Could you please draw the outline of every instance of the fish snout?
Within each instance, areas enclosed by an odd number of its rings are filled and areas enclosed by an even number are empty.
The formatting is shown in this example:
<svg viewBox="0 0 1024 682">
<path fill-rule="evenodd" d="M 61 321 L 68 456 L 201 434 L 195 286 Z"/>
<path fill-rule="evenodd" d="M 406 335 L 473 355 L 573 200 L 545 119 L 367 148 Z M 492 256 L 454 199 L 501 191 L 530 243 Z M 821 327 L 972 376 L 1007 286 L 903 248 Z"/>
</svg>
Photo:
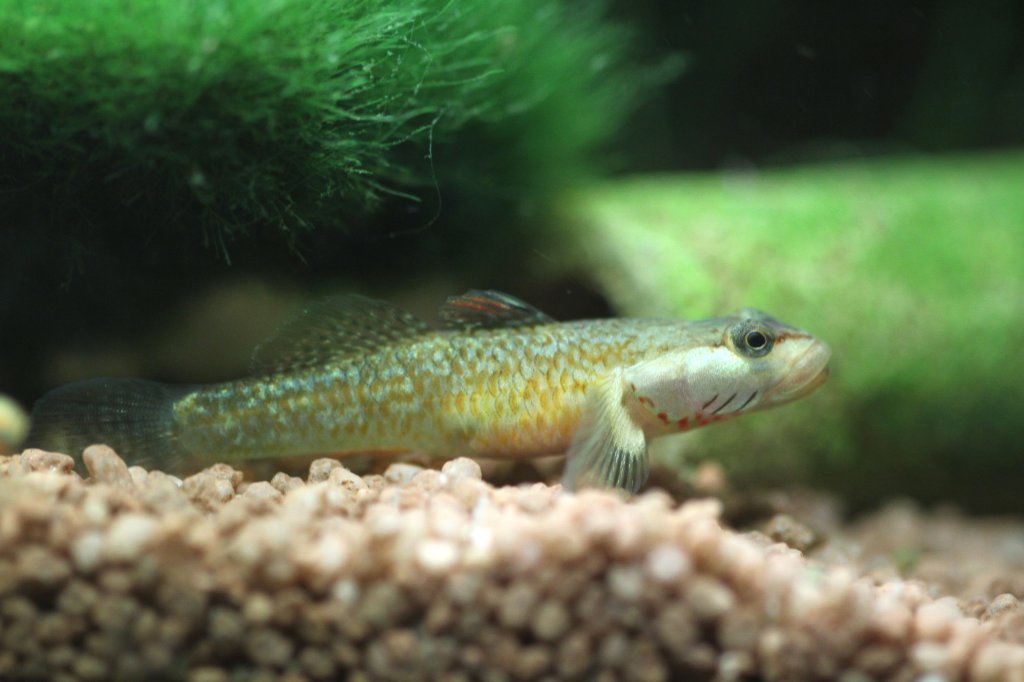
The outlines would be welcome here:
<svg viewBox="0 0 1024 682">
<path fill-rule="evenodd" d="M 769 390 L 767 398 L 770 403 L 777 404 L 794 400 L 809 394 L 823 384 L 829 376 L 829 361 L 831 357 L 831 350 L 827 344 L 813 337 L 809 337 L 804 348 L 797 350 L 790 361 L 785 364 L 782 376 L 778 383 Z"/>
</svg>

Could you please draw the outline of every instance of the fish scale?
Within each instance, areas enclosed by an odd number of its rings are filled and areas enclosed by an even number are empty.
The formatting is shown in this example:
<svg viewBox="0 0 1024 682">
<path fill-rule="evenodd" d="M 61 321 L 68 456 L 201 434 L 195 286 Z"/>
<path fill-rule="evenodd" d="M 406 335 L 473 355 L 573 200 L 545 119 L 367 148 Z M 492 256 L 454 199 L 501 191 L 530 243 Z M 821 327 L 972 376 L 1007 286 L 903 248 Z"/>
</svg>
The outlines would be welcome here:
<svg viewBox="0 0 1024 682">
<path fill-rule="evenodd" d="M 225 458 L 284 455 L 300 452 L 396 451 L 437 448 L 442 454 L 460 453 L 506 456 L 554 452 L 567 447 L 572 427 L 578 419 L 587 385 L 612 366 L 635 362 L 663 350 L 666 344 L 651 335 L 631 353 L 624 352 L 623 336 L 641 337 L 644 324 L 631 331 L 618 319 L 517 330 L 480 330 L 468 335 L 451 332 L 433 333 L 328 367 L 307 369 L 288 376 L 270 376 L 254 386 L 249 379 L 197 390 L 176 402 L 174 412 L 182 446 L 192 453 L 214 453 Z M 316 414 L 319 418 L 305 422 L 302 415 Z"/>
<path fill-rule="evenodd" d="M 647 476 L 647 443 L 650 438 L 710 423 L 794 399 L 814 389 L 827 375 L 828 347 L 812 336 L 751 309 L 711 320 L 609 319 L 558 323 L 527 304 L 499 292 L 475 291 L 448 300 L 439 313 L 447 328 L 437 331 L 390 304 L 351 295 L 330 300 L 303 313 L 255 350 L 253 377 L 208 386 L 176 387 L 138 380 L 94 379 L 54 389 L 37 403 L 30 443 L 72 451 L 96 441 L 109 443 L 130 461 L 173 466 L 176 462 L 231 460 L 300 454 L 402 451 L 414 450 L 439 456 L 528 457 L 569 451 L 565 485 L 615 485 L 635 491 Z"/>
</svg>

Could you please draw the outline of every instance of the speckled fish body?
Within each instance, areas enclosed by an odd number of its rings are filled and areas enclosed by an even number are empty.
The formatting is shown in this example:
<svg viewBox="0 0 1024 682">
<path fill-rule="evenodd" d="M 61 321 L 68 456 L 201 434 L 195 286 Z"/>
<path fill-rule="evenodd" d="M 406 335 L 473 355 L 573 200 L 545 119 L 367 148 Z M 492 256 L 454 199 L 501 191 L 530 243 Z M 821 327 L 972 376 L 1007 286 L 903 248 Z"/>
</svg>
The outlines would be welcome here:
<svg viewBox="0 0 1024 682">
<path fill-rule="evenodd" d="M 314 452 L 378 450 L 423 450 L 449 456 L 454 453 L 493 456 L 519 457 L 564 452 L 579 421 L 587 389 L 615 367 L 631 365 L 678 347 L 684 323 L 610 319 L 540 325 L 523 328 L 433 332 L 371 352 L 345 358 L 327 366 L 203 388 L 177 401 L 173 408 L 182 446 L 192 452 L 210 452 L 222 457 L 250 457 L 254 453 L 279 455 Z"/>
<path fill-rule="evenodd" d="M 525 457 L 569 451 L 565 486 L 617 486 L 636 491 L 647 477 L 647 443 L 651 438 L 704 425 L 795 399 L 813 390 L 827 377 L 828 347 L 814 337 L 751 309 L 711 320 L 607 319 L 558 323 L 519 300 L 497 292 L 475 291 L 449 299 L 440 312 L 447 328 L 437 331 L 391 305 L 359 297 L 340 297 L 310 309 L 255 351 L 253 378 L 187 389 L 137 380 L 95 379 L 56 389 L 36 403 L 30 443 L 73 450 L 94 442 L 107 442 L 132 461 L 166 465 L 180 460 L 219 461 L 300 454 L 414 450 L 442 456 Z"/>
</svg>

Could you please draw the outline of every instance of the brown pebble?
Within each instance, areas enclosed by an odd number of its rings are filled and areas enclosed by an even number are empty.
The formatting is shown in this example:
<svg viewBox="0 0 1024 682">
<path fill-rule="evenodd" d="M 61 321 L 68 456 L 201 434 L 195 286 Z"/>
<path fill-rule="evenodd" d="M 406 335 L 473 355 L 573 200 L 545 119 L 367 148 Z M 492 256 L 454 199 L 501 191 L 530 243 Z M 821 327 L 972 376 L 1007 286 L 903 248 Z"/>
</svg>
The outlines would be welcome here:
<svg viewBox="0 0 1024 682">
<path fill-rule="evenodd" d="M 597 651 L 598 659 L 605 665 L 613 669 L 618 668 L 627 664 L 629 660 L 629 639 L 625 633 L 618 631 L 612 631 L 605 635 L 597 646 Z"/>
<path fill-rule="evenodd" d="M 852 661 L 853 666 L 858 670 L 866 674 L 872 679 L 882 678 L 893 671 L 905 657 L 905 653 L 898 647 L 891 645 L 869 644 L 856 654 Z"/>
<path fill-rule="evenodd" d="M 287 671 L 276 678 L 276 682 L 309 682 L 309 678 L 301 672 L 295 671 Z"/>
<path fill-rule="evenodd" d="M 971 679 L 977 682 L 1024 682 L 1024 644 L 996 641 L 991 641 L 982 646 L 975 657 L 970 670 Z"/>
<path fill-rule="evenodd" d="M 654 629 L 664 647 L 668 650 L 681 658 L 698 638 L 698 627 L 689 609 L 683 603 L 675 602 L 666 605 L 657 615 L 654 621 Z"/>
<path fill-rule="evenodd" d="M 193 669 L 189 672 L 188 679 L 189 682 L 227 682 L 230 678 L 226 671 L 220 668 L 209 666 L 205 666 Z"/>
<path fill-rule="evenodd" d="M 20 456 L 29 471 L 38 472 L 48 472 L 62 474 L 71 474 L 74 470 L 75 462 L 73 458 L 68 455 L 30 448 L 25 450 Z"/>
<path fill-rule="evenodd" d="M 130 466 L 128 470 L 134 484 L 138 488 L 143 488 L 145 487 L 149 472 L 145 469 L 139 466 Z"/>
<path fill-rule="evenodd" d="M 418 545 L 416 556 L 420 567 L 428 574 L 441 575 L 449 572 L 458 561 L 460 551 L 458 546 L 454 543 L 446 540 L 434 539 L 426 539 Z"/>
<path fill-rule="evenodd" d="M 662 544 L 657 546 L 648 554 L 645 565 L 646 570 L 649 576 L 659 583 L 673 583 L 682 579 L 691 572 L 691 562 L 688 556 L 677 546 L 669 544 Z"/>
<path fill-rule="evenodd" d="M 759 619 L 759 615 L 749 610 L 734 609 L 725 613 L 720 620 L 718 626 L 718 640 L 724 649 L 739 652 L 753 652 L 756 648 L 761 631 L 761 623 Z"/>
<path fill-rule="evenodd" d="M 410 486 L 417 488 L 428 494 L 436 494 L 442 486 L 443 476 L 439 471 L 432 469 L 424 469 L 412 477 L 409 482 Z"/>
<path fill-rule="evenodd" d="M 627 566 L 614 566 L 609 570 L 607 580 L 609 589 L 612 595 L 624 601 L 631 602 L 636 601 L 644 594 L 645 586 L 643 574 L 640 568 L 634 565 Z"/>
<path fill-rule="evenodd" d="M 215 511 L 233 498 L 235 494 L 235 487 L 232 483 L 230 477 L 219 476 L 209 470 L 187 477 L 183 483 L 183 490 L 196 506 L 205 511 Z"/>
<path fill-rule="evenodd" d="M 160 523 L 156 518 L 146 514 L 134 513 L 120 515 L 111 525 L 105 536 L 103 544 L 103 555 L 106 560 L 126 562 L 138 558 L 142 551 L 159 540 Z"/>
<path fill-rule="evenodd" d="M 516 583 L 502 593 L 498 614 L 499 621 L 507 628 L 519 628 L 525 626 L 531 617 L 537 601 L 537 591 L 535 587 L 527 583 Z"/>
<path fill-rule="evenodd" d="M 251 623 L 260 624 L 265 624 L 270 622 L 274 615 L 274 604 L 272 599 L 269 595 L 262 593 L 254 593 L 249 596 L 245 603 L 243 611 L 246 620 Z"/>
<path fill-rule="evenodd" d="M 334 469 L 343 466 L 341 462 L 335 459 L 327 458 L 319 458 L 310 463 L 308 478 L 308 483 L 314 483 L 326 481 Z"/>
<path fill-rule="evenodd" d="M 153 511 L 164 514 L 174 511 L 186 512 L 193 511 L 192 502 L 183 489 L 183 483 L 177 478 L 158 471 L 149 472 L 145 480 L 140 498 L 145 506 Z"/>
<path fill-rule="evenodd" d="M 243 481 L 244 477 L 243 472 L 234 468 L 226 463 L 218 462 L 208 467 L 200 473 L 204 473 L 215 478 L 227 481 L 231 484 L 232 488 L 238 488 Z"/>
<path fill-rule="evenodd" d="M 696 618 L 702 622 L 714 621 L 734 607 L 735 599 L 731 591 L 720 582 L 712 578 L 704 577 L 696 577 L 689 584 L 686 591 L 686 600 Z"/>
<path fill-rule="evenodd" d="M 294 650 L 294 646 L 290 640 L 280 632 L 275 629 L 267 627 L 258 627 L 246 634 L 245 649 L 252 660 L 261 665 L 270 666 L 282 666 L 290 660 Z"/>
<path fill-rule="evenodd" d="M 777 514 L 764 524 L 762 529 L 765 534 L 774 541 L 783 543 L 802 552 L 806 552 L 818 541 L 814 531 L 788 514 Z"/>
<path fill-rule="evenodd" d="M 292 476 L 283 472 L 277 472 L 272 478 L 270 482 L 275 488 L 283 494 L 285 494 L 294 489 L 304 486 L 307 483 L 301 478 L 296 476 Z"/>
<path fill-rule="evenodd" d="M 748 651 L 734 651 L 726 650 L 721 656 L 719 661 L 717 675 L 718 679 L 727 680 L 741 680 L 749 677 L 753 671 L 754 663 L 752 656 Z"/>
<path fill-rule="evenodd" d="M 354 493 L 359 490 L 368 488 L 362 478 L 342 466 L 334 468 L 330 473 L 328 477 L 328 481 L 331 485 L 343 488 L 350 493 Z"/>
<path fill-rule="evenodd" d="M 129 490 L 135 490 L 134 482 L 126 464 L 108 445 L 92 445 L 85 448 L 82 457 L 86 468 L 91 478 L 96 481 Z"/>
<path fill-rule="evenodd" d="M 110 567 L 105 567 L 98 574 L 98 578 L 97 582 L 102 590 L 110 593 L 123 594 L 131 592 L 135 587 L 135 582 L 130 571 L 123 567 L 114 568 Z"/>
<path fill-rule="evenodd" d="M 448 461 L 441 467 L 441 473 L 448 479 L 448 483 L 451 485 L 467 480 L 480 480 L 482 477 L 482 471 L 480 466 L 475 460 L 463 457 Z"/>
<path fill-rule="evenodd" d="M 395 463 L 388 466 L 384 473 L 383 477 L 385 482 L 394 485 L 403 485 L 409 482 L 418 474 L 423 471 L 422 467 L 410 464 L 400 463 Z"/>
<path fill-rule="evenodd" d="M 1021 604 L 1020 600 L 1013 594 L 1003 593 L 994 598 L 984 612 L 983 619 L 988 620 L 999 616 L 1005 613 L 1011 612 L 1019 608 Z"/>
<path fill-rule="evenodd" d="M 216 607 L 210 610 L 209 619 L 209 634 L 214 639 L 230 643 L 240 643 L 246 628 L 246 621 L 242 614 L 236 610 L 223 607 Z M 261 622 L 266 622 L 267 618 Z"/>
<path fill-rule="evenodd" d="M 29 546 L 20 551 L 15 571 L 26 577 L 31 583 L 42 586 L 59 587 L 72 573 L 70 564 L 66 559 L 45 547 L 37 546 Z"/>
<path fill-rule="evenodd" d="M 100 597 L 100 593 L 92 583 L 79 579 L 72 579 L 61 591 L 57 601 L 57 605 L 60 611 L 70 616 L 82 615 L 87 613 L 92 609 L 93 605 Z"/>
<path fill-rule="evenodd" d="M 531 628 L 535 636 L 542 641 L 553 641 L 559 638 L 568 630 L 570 623 L 569 615 L 565 607 L 558 601 L 546 600 L 538 606 L 532 618 Z"/>
<path fill-rule="evenodd" d="M 313 679 L 326 679 L 334 676 L 336 668 L 334 658 L 329 651 L 323 649 L 312 647 L 306 647 L 299 653 L 298 660 L 304 671 Z"/>
<path fill-rule="evenodd" d="M 77 657 L 74 662 L 73 667 L 74 674 L 81 680 L 101 680 L 108 679 L 110 674 L 108 665 L 102 660 L 94 655 L 84 654 Z"/>
<path fill-rule="evenodd" d="M 536 679 L 547 671 L 552 666 L 552 653 L 547 647 L 540 645 L 532 645 L 521 648 L 513 668 L 513 674 L 520 678 L 527 679 Z"/>
<path fill-rule="evenodd" d="M 556 662 L 557 675 L 563 679 L 579 677 L 590 667 L 591 647 L 587 633 L 579 631 L 570 631 L 560 642 L 557 647 Z"/>
<path fill-rule="evenodd" d="M 915 619 L 915 626 L 917 634 L 921 639 L 940 640 L 947 636 L 954 621 L 961 615 L 955 599 L 950 596 L 924 605 L 918 609 Z"/>
<path fill-rule="evenodd" d="M 706 495 L 719 495 L 729 489 L 729 481 L 725 470 L 720 463 L 711 461 L 707 461 L 700 464 L 693 478 L 694 487 L 700 492 Z"/>
<path fill-rule="evenodd" d="M 61 669 L 68 668 L 72 666 L 77 655 L 75 649 L 68 645 L 53 647 L 49 652 L 48 657 L 54 668 Z"/>
<path fill-rule="evenodd" d="M 816 548 L 810 558 L 763 535 L 730 531 L 716 501 L 677 503 L 658 491 L 632 498 L 596 490 L 563 495 L 556 486 L 491 487 L 472 460 L 453 460 L 439 470 L 396 466 L 386 475 L 358 476 L 333 459 L 311 465 L 310 483 L 282 474 L 248 483 L 230 466 L 216 465 L 183 480 L 136 466 L 120 471 L 116 455 L 97 447 L 92 462 L 129 476 L 132 488 L 34 468 L 68 462 L 50 454 L 2 458 L 0 492 L 0 679 L 225 679 L 322 680 L 345 675 L 351 679 L 670 679 L 679 674 L 723 680 L 766 679 L 912 680 L 922 675 L 943 679 L 1014 680 L 1016 662 L 1023 662 L 1024 620 L 1011 563 L 975 574 L 972 561 L 1016 556 L 1013 522 L 979 526 L 987 544 L 955 532 L 966 520 L 905 508 L 883 512 L 898 533 L 873 532 L 862 546 Z M 933 554 L 950 542 L 972 546 L 958 573 L 945 573 L 931 555 L 919 559 L 912 576 L 884 572 L 892 547 L 870 545 L 913 541 Z M 792 529 L 807 517 L 793 501 L 772 521 Z M 830 525 L 828 544 L 847 531 Z M 978 547 L 1002 548 L 989 556 Z"/>
<path fill-rule="evenodd" d="M 247 498 L 271 501 L 277 501 L 283 498 L 282 492 L 267 482 L 261 481 L 249 484 L 245 489 L 243 496 Z"/>
</svg>

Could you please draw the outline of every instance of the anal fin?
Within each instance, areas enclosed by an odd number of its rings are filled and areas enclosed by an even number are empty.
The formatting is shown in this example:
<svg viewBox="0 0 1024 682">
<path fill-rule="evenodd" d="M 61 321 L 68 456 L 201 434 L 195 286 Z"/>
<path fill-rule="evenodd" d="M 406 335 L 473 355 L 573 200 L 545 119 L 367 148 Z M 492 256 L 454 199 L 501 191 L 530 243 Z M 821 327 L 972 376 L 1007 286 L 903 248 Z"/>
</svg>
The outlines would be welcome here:
<svg viewBox="0 0 1024 682">
<path fill-rule="evenodd" d="M 595 387 L 587 399 L 581 424 L 577 429 L 570 447 L 563 482 L 564 489 L 575 490 L 585 487 L 618 487 L 635 494 L 646 481 L 650 470 L 646 439 L 642 429 L 634 421 L 624 403 L 626 384 L 620 370 L 610 377 Z"/>
</svg>

